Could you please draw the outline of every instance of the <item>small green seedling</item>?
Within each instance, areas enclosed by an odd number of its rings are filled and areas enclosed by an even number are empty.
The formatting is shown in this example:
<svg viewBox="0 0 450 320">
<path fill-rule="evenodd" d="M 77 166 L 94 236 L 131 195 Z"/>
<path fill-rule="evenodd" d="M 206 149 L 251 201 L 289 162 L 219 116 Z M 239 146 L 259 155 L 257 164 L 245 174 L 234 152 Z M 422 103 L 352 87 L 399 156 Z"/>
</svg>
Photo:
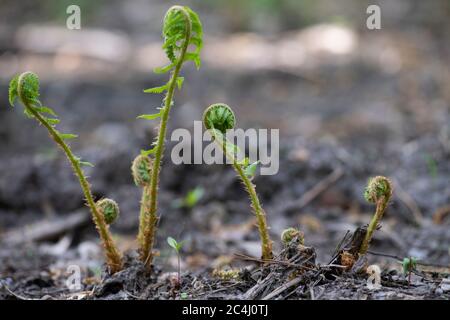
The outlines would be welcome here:
<svg viewBox="0 0 450 320">
<path fill-rule="evenodd" d="M 180 295 L 180 299 L 184 300 L 188 299 L 188 294 L 186 292 L 182 292 Z"/>
<path fill-rule="evenodd" d="M 180 199 L 176 199 L 174 202 L 174 207 L 177 208 L 184 208 L 191 209 L 196 206 L 199 201 L 200 201 L 204 194 L 204 188 L 200 187 L 196 187 L 188 192 L 185 197 Z"/>
<path fill-rule="evenodd" d="M 429 174 L 432 179 L 436 179 L 438 176 L 438 167 L 437 163 L 431 155 L 427 153 L 427 154 L 424 155 L 424 159 L 426 162 L 427 167 L 428 171 Z"/>
<path fill-rule="evenodd" d="M 263 209 L 256 192 L 255 186 L 251 181 L 257 168 L 257 162 L 250 164 L 247 158 L 239 161 L 236 156 L 239 150 L 237 146 L 227 140 L 225 136 L 226 131 L 234 128 L 236 123 L 236 118 L 234 113 L 228 105 L 221 103 L 210 105 L 203 114 L 203 124 L 210 133 L 216 143 L 219 145 L 226 157 L 232 161 L 232 165 L 243 183 L 246 190 L 250 197 L 252 208 L 256 216 L 262 245 L 262 259 L 269 260 L 273 258 L 272 247 L 272 241 L 270 238 L 266 219 L 266 215 Z"/>
<path fill-rule="evenodd" d="M 157 94 L 166 93 L 162 104 L 157 113 L 141 115 L 138 119 L 153 120 L 160 118 L 159 132 L 150 149 L 141 151 L 141 156 L 152 156 L 152 163 L 149 184 L 143 189 L 144 194 L 141 203 L 141 215 L 138 238 L 140 255 L 141 260 L 145 263 L 146 267 L 150 270 L 154 255 L 153 249 L 158 221 L 157 208 L 159 177 L 166 136 L 167 126 L 170 111 L 173 105 L 174 92 L 176 88 L 181 89 L 184 79 L 180 74 L 183 64 L 188 61 L 193 61 L 198 69 L 201 63 L 200 56 L 200 52 L 203 44 L 202 35 L 203 37 L 202 25 L 197 14 L 188 7 L 176 5 L 171 7 L 167 12 L 164 18 L 162 34 L 164 42 L 162 47 L 170 63 L 166 66 L 153 70 L 159 74 L 170 72 L 170 77 L 168 82 L 161 86 L 144 90 L 145 93 L 150 93 Z"/>
<path fill-rule="evenodd" d="M 364 197 L 368 202 L 376 204 L 376 210 L 374 215 L 370 223 L 369 223 L 365 237 L 360 247 L 359 253 L 362 257 L 368 250 L 373 234 L 382 218 L 390 200 L 392 196 L 393 190 L 392 183 L 388 178 L 381 176 L 377 176 L 370 179 L 364 193 Z"/>
<path fill-rule="evenodd" d="M 114 242 L 110 233 L 108 224 L 112 223 L 117 218 L 119 211 L 117 204 L 113 201 L 108 199 L 101 200 L 96 203 L 92 194 L 91 188 L 83 169 L 84 166 L 94 166 L 90 163 L 82 160 L 73 153 L 68 143 L 69 140 L 77 138 L 77 134 L 63 133 L 56 128 L 60 121 L 55 111 L 48 107 L 42 105 L 39 99 L 39 79 L 37 75 L 31 72 L 26 72 L 14 77 L 11 81 L 9 87 L 9 101 L 12 107 L 17 99 L 25 106 L 24 112 L 27 117 L 35 120 L 47 130 L 52 140 L 62 149 L 70 163 L 83 191 L 87 204 L 92 214 L 92 217 L 104 246 L 107 264 L 111 273 L 114 273 L 122 269 L 122 258 Z"/>
<path fill-rule="evenodd" d="M 410 285 L 411 281 L 411 275 L 414 270 L 416 270 L 417 264 L 417 259 L 413 257 L 408 257 L 410 258 L 404 258 L 402 262 L 402 266 L 403 274 L 404 276 L 408 275 L 408 285 Z"/>
<path fill-rule="evenodd" d="M 178 285 L 182 284 L 181 283 L 181 250 L 184 244 L 184 241 L 179 242 L 174 239 L 175 238 L 169 237 L 167 238 L 167 242 L 171 248 L 173 248 L 177 255 L 177 259 L 178 269 L 177 274 L 178 272 Z"/>
</svg>

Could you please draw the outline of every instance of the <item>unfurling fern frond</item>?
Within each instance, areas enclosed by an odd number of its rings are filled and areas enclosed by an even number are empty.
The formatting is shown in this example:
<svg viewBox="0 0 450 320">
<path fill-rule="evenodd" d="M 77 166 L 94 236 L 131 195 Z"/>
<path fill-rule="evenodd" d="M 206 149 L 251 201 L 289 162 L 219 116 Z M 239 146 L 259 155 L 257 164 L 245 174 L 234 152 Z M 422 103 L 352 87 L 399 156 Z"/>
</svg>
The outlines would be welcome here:
<svg viewBox="0 0 450 320">
<path fill-rule="evenodd" d="M 198 69 L 200 66 L 200 54 L 203 44 L 203 31 L 201 22 L 197 14 L 188 7 L 186 6 L 172 6 L 167 12 L 164 19 L 162 34 L 164 39 L 163 48 L 167 56 L 171 63 L 171 68 L 164 70 L 166 72 L 174 68 L 183 54 L 183 61 L 184 60 L 193 60 Z M 189 47 L 194 47 L 192 51 L 188 51 L 182 54 L 183 48 L 184 46 Z M 157 71 L 163 71 L 161 68 Z"/>
<path fill-rule="evenodd" d="M 107 223 L 112 222 L 112 215 L 104 216 L 95 203 L 88 181 L 82 169 L 82 166 L 94 166 L 90 163 L 82 160 L 78 157 L 74 155 L 70 147 L 65 140 L 73 139 L 78 136 L 74 134 L 64 133 L 59 132 L 55 127 L 60 121 L 56 113 L 48 107 L 42 106 L 39 100 L 39 79 L 37 75 L 31 72 L 26 72 L 16 76 L 11 80 L 9 88 L 9 101 L 12 107 L 17 99 L 21 101 L 25 108 L 24 112 L 30 118 L 36 119 L 39 123 L 45 127 L 53 140 L 64 152 L 71 164 L 75 174 L 77 177 L 84 194 L 88 206 L 90 207 L 94 222 L 98 230 L 104 246 L 108 265 L 112 274 L 122 269 L 122 265 L 121 256 L 116 247 L 109 231 Z"/>
<path fill-rule="evenodd" d="M 159 113 L 142 115 L 137 118 L 151 120 L 160 119 L 159 132 L 151 149 L 141 151 L 141 156 L 147 156 L 151 155 L 153 160 L 150 180 L 149 185 L 144 188 L 141 206 L 141 215 L 138 240 L 140 245 L 140 253 L 141 259 L 149 269 L 152 263 L 153 253 L 153 247 L 158 219 L 157 210 L 157 203 L 159 176 L 169 114 L 173 104 L 173 99 L 176 88 L 181 89 L 185 78 L 180 76 L 180 72 L 185 61 L 193 61 L 199 69 L 200 65 L 200 53 L 203 45 L 202 38 L 203 35 L 202 26 L 198 15 L 189 8 L 185 6 L 172 6 L 167 12 L 164 18 L 162 33 L 164 41 L 162 48 L 165 52 L 170 62 L 167 66 L 154 69 L 155 73 L 162 73 L 171 72 L 169 81 L 165 84 L 161 86 L 145 90 L 146 93 L 165 93 L 162 106 Z"/>
<path fill-rule="evenodd" d="M 240 160 L 237 159 L 236 154 L 239 153 L 239 148 L 231 142 L 226 139 L 226 131 L 234 128 L 236 123 L 236 118 L 232 109 L 227 105 L 223 103 L 217 103 L 210 106 L 204 111 L 203 118 L 203 125 L 210 133 L 214 140 L 220 147 L 227 158 L 231 160 L 232 165 L 242 182 L 251 200 L 251 205 L 256 217 L 261 240 L 262 256 L 263 260 L 269 260 L 273 258 L 272 247 L 272 241 L 269 235 L 265 212 L 263 209 L 256 192 L 255 186 L 251 181 L 255 173 L 259 161 L 250 164 L 250 160 L 247 158 Z"/>
</svg>

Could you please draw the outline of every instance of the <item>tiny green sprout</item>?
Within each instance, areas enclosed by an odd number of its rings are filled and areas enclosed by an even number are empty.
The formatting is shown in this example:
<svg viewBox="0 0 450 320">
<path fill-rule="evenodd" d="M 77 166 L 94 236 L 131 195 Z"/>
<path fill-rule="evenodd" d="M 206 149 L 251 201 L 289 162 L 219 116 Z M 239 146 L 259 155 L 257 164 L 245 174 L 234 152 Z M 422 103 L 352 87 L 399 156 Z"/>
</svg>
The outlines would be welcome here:
<svg viewBox="0 0 450 320">
<path fill-rule="evenodd" d="M 295 228 L 291 227 L 284 230 L 283 231 L 281 235 L 281 240 L 284 246 L 288 246 L 293 240 L 297 241 L 299 244 L 303 245 L 304 243 L 304 236 L 302 232 Z"/>
<path fill-rule="evenodd" d="M 84 166 L 94 166 L 90 163 L 82 160 L 73 153 L 67 141 L 78 137 L 74 134 L 60 132 L 56 127 L 60 121 L 55 111 L 48 107 L 42 105 L 39 99 L 39 79 L 37 75 L 31 72 L 26 72 L 15 76 L 11 81 L 9 87 L 9 101 L 12 107 L 17 99 L 23 104 L 25 115 L 29 118 L 34 119 L 47 130 L 50 136 L 58 146 L 62 149 L 70 163 L 83 191 L 87 204 L 90 209 L 92 216 L 104 246 L 107 264 L 111 273 L 119 272 L 122 268 L 122 258 L 113 240 L 104 217 L 98 209 L 91 191 L 91 188 L 82 168 Z"/>
<path fill-rule="evenodd" d="M 173 248 L 177 255 L 178 273 L 178 287 L 181 283 L 181 250 L 184 244 L 184 241 L 179 242 L 172 237 L 168 237 L 167 240 L 167 242 L 171 248 Z"/>
<path fill-rule="evenodd" d="M 403 275 L 408 275 L 408 284 L 410 284 L 412 271 L 416 270 L 417 266 L 417 259 L 414 257 L 410 257 L 408 258 L 404 258 L 402 262 L 402 267 Z"/>
<path fill-rule="evenodd" d="M 249 159 L 238 160 L 236 154 L 239 150 L 237 146 L 227 140 L 225 136 L 226 131 L 234 128 L 236 122 L 236 118 L 232 109 L 227 105 L 223 103 L 218 103 L 210 106 L 203 112 L 203 125 L 211 134 L 214 140 L 221 148 L 226 157 L 232 161 L 232 165 L 243 183 L 246 190 L 250 197 L 251 206 L 257 219 L 258 228 L 261 240 L 262 252 L 262 256 L 263 260 L 269 260 L 273 258 L 272 245 L 272 241 L 270 238 L 266 219 L 266 215 L 263 209 L 256 192 L 255 186 L 251 181 L 256 169 L 257 163 L 249 164 Z"/>
<path fill-rule="evenodd" d="M 161 86 L 144 90 L 145 93 L 160 94 L 164 93 L 163 102 L 157 113 L 141 115 L 138 119 L 151 120 L 160 119 L 159 132 L 150 149 L 141 151 L 141 155 L 153 155 L 153 160 L 149 186 L 144 188 L 144 194 L 141 204 L 141 213 L 145 216 L 140 221 L 138 240 L 141 259 L 150 270 L 154 254 L 153 249 L 158 221 L 157 209 L 159 177 L 164 149 L 169 114 L 174 103 L 174 96 L 176 89 L 181 90 L 185 78 L 180 75 L 183 64 L 188 61 L 193 61 L 198 70 L 201 64 L 200 54 L 203 44 L 203 33 L 201 21 L 196 13 L 188 7 L 176 5 L 169 8 L 164 17 L 162 35 L 164 42 L 162 47 L 169 61 L 168 65 L 153 70 L 160 74 L 170 72 L 170 77 L 167 83 Z"/>
<path fill-rule="evenodd" d="M 410 257 L 408 258 L 404 258 L 402 262 L 402 264 L 403 274 L 405 275 L 412 271 L 412 270 L 416 269 L 417 265 L 417 259 L 414 257 Z"/>
<path fill-rule="evenodd" d="M 184 241 L 179 242 L 177 241 L 172 237 L 168 237 L 167 240 L 167 242 L 171 248 L 172 248 L 179 254 L 184 244 Z"/>
<path fill-rule="evenodd" d="M 188 294 L 186 292 L 182 292 L 180 295 L 180 299 L 184 300 L 188 299 Z"/>
<path fill-rule="evenodd" d="M 174 203 L 174 207 L 177 208 L 184 208 L 191 209 L 196 206 L 199 201 L 200 201 L 204 194 L 204 188 L 200 187 L 196 187 L 188 192 L 183 198 L 179 199 L 177 199 Z"/>
<path fill-rule="evenodd" d="M 96 201 L 96 205 L 98 209 L 98 211 L 102 213 L 104 218 L 105 222 L 109 225 L 115 222 L 117 219 L 120 213 L 119 207 L 117 203 L 113 200 L 106 198 Z"/>
<path fill-rule="evenodd" d="M 432 179 L 436 179 L 438 175 L 438 166 L 436 162 L 433 157 L 429 154 L 425 154 L 424 157 L 425 160 L 427 165 L 428 172 L 430 176 Z"/>
<path fill-rule="evenodd" d="M 376 210 L 374 215 L 370 223 L 369 223 L 365 237 L 360 247 L 359 254 L 362 255 L 366 254 L 370 244 L 373 234 L 382 218 L 393 193 L 392 183 L 388 178 L 381 176 L 377 176 L 370 179 L 364 193 L 364 196 L 367 201 L 371 203 L 376 204 Z"/>
</svg>

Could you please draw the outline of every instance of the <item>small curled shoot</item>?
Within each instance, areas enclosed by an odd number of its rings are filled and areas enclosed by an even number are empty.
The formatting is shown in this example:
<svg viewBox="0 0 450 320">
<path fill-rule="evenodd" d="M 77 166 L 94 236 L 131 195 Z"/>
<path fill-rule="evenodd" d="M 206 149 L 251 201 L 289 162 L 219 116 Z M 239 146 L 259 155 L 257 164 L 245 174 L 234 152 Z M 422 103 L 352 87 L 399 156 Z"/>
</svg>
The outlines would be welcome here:
<svg viewBox="0 0 450 320">
<path fill-rule="evenodd" d="M 119 216 L 120 212 L 118 204 L 113 200 L 111 199 L 105 198 L 96 202 L 96 206 L 97 206 L 99 212 L 103 215 L 105 222 L 109 225 L 115 222 Z"/>
<path fill-rule="evenodd" d="M 135 184 L 140 187 L 143 188 L 141 201 L 140 214 L 139 216 L 140 226 L 142 226 L 149 222 L 145 220 L 149 218 L 147 214 L 148 210 L 149 196 L 151 177 L 152 168 L 153 162 L 149 156 L 145 154 L 138 155 L 133 161 L 131 168 L 132 176 Z M 140 228 L 138 235 L 138 242 L 140 246 L 144 245 L 144 229 Z"/>
<path fill-rule="evenodd" d="M 234 113 L 232 109 L 228 105 L 221 103 L 217 103 L 210 106 L 204 111 L 203 116 L 203 123 L 206 129 L 214 129 L 218 130 L 223 134 L 225 134 L 227 130 L 233 129 L 236 124 L 236 118 Z"/>
<path fill-rule="evenodd" d="M 203 34 L 202 25 L 197 14 L 188 7 L 184 6 L 175 5 L 168 10 L 164 18 L 162 34 L 164 41 L 163 48 L 170 62 L 174 65 L 180 60 L 178 59 L 193 60 L 198 69 L 201 65 L 200 58 L 200 54 L 203 44 Z M 193 51 L 182 54 L 184 44 L 188 46 L 192 45 L 196 48 Z M 166 71 L 162 67 L 161 71 Z"/>
<path fill-rule="evenodd" d="M 149 185 L 151 177 L 152 159 L 148 156 L 142 155 L 138 155 L 134 160 L 131 167 L 132 175 L 134 182 L 137 186 L 144 187 Z"/>
<path fill-rule="evenodd" d="M 368 250 L 373 234 L 382 218 L 390 200 L 392 196 L 393 190 L 392 183 L 388 178 L 381 176 L 377 176 L 370 179 L 366 188 L 364 192 L 364 196 L 366 200 L 370 203 L 376 204 L 376 210 L 374 215 L 370 223 L 369 223 L 365 237 L 360 247 L 359 254 L 364 255 Z"/>
<path fill-rule="evenodd" d="M 99 211 L 93 197 L 90 186 L 84 173 L 82 167 L 85 166 L 93 166 L 92 164 L 74 155 L 66 140 L 76 139 L 77 135 L 69 133 L 63 133 L 56 129 L 56 125 L 60 123 L 56 112 L 50 108 L 42 105 L 39 99 L 39 77 L 34 73 L 28 71 L 16 76 L 10 81 L 9 90 L 9 102 L 13 107 L 17 99 L 24 105 L 24 112 L 27 117 L 34 119 L 47 129 L 50 136 L 58 146 L 62 149 L 72 166 L 74 172 L 78 179 L 88 205 L 91 211 L 93 220 L 99 233 L 104 246 L 107 264 L 111 273 L 114 273 L 122 269 L 122 263 L 121 256 L 114 243 L 104 216 Z"/>
<path fill-rule="evenodd" d="M 281 240 L 284 246 L 287 246 L 295 240 L 297 242 L 302 245 L 304 244 L 304 234 L 296 228 L 291 227 L 284 230 L 283 231 L 281 235 Z"/>
<path fill-rule="evenodd" d="M 376 204 L 378 201 L 387 199 L 389 200 L 392 194 L 392 184 L 388 178 L 381 176 L 377 176 L 370 179 L 366 188 L 365 187 L 364 195 L 365 199 L 370 203 Z"/>
<path fill-rule="evenodd" d="M 267 225 L 266 216 L 258 197 L 255 186 L 251 181 L 256 167 L 248 170 L 249 166 L 257 166 L 253 164 L 249 164 L 249 160 L 246 158 L 239 162 L 236 156 L 238 151 L 238 147 L 226 139 L 225 134 L 228 129 L 233 129 L 236 123 L 236 118 L 232 109 L 227 105 L 223 103 L 218 103 L 210 106 L 206 109 L 203 115 L 203 125 L 211 134 L 214 140 L 221 148 L 226 157 L 230 159 L 234 168 L 242 182 L 250 198 L 252 208 L 257 219 L 258 228 L 261 240 L 262 252 L 262 256 L 263 260 L 269 260 L 273 258 L 272 245 L 272 241 L 269 234 Z"/>
</svg>

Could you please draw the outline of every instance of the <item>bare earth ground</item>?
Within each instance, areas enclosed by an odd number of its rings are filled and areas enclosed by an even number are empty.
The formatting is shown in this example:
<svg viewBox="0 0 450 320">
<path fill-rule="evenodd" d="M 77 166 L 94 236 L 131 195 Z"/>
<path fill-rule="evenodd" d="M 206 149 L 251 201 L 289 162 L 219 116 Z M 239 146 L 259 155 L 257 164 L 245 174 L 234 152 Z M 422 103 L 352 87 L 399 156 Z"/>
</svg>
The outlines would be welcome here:
<svg viewBox="0 0 450 320">
<path fill-rule="evenodd" d="M 448 41 L 434 34 L 407 30 L 363 35 L 340 29 L 349 46 L 338 54 L 307 40 L 325 36 L 331 29 L 323 28 L 287 33 L 277 38 L 279 49 L 270 51 L 273 40 L 248 34 L 236 34 L 221 40 L 210 39 L 204 53 L 205 67 L 200 72 L 188 67 L 184 75 L 190 80 L 177 97 L 170 128 L 192 128 L 192 122 L 201 118 L 202 109 L 214 102 L 225 101 L 235 109 L 240 127 L 279 128 L 281 136 L 280 171 L 276 176 L 256 176 L 255 183 L 267 213 L 278 261 L 264 268 L 258 263 L 259 251 L 258 236 L 246 196 L 231 168 L 224 166 L 172 165 L 169 154 L 173 142 L 168 146 L 161 178 L 160 212 L 161 219 L 154 272 L 148 275 L 135 258 L 140 190 L 133 185 L 129 169 L 132 159 L 155 135 L 147 122 L 137 122 L 134 117 L 159 105 L 159 97 L 140 94 L 140 90 L 160 83 L 148 70 L 159 63 L 159 42 L 131 48 L 121 57 L 92 58 L 89 53 L 67 56 L 17 47 L 20 65 L 32 66 L 43 77 L 42 100 L 59 112 L 67 132 L 80 132 L 80 139 L 72 145 L 77 153 L 97 166 L 88 172 L 96 197 L 108 196 L 119 202 L 122 215 L 112 229 L 122 250 L 127 251 L 127 269 L 113 276 L 105 274 L 102 254 L 78 185 L 63 157 L 50 143 L 43 129 L 22 116 L 20 108 L 7 108 L 6 91 L 9 74 L 2 74 L 0 116 L 0 299 L 425 299 L 450 299 L 450 185 L 450 114 Z M 395 184 L 395 194 L 372 244 L 368 262 L 378 264 L 382 269 L 381 289 L 369 290 L 366 286 L 368 275 L 357 270 L 344 272 L 335 265 L 334 255 L 346 245 L 352 232 L 369 222 L 373 209 L 361 197 L 367 178 L 378 174 L 390 176 Z M 299 227 L 305 234 L 305 249 L 282 249 L 278 239 L 282 230 L 289 226 Z M 186 241 L 182 254 L 182 284 L 177 289 L 172 279 L 177 259 L 166 244 L 167 235 Z M 175 201 L 197 186 L 204 188 L 205 194 L 193 209 L 181 209 L 174 206 Z M 68 265 L 80 265 L 83 281 L 80 290 L 70 291 L 66 285 Z M 409 281 L 402 273 L 399 258 L 417 256 L 419 264 Z M 237 278 L 224 280 L 212 275 L 216 268 L 240 268 Z M 305 56 L 284 60 L 278 55 L 300 42 Z M 0 59 L 0 66 L 12 74 L 11 57 Z M 128 52 L 155 59 L 140 60 Z M 241 52 L 245 48 L 246 54 L 229 56 L 230 52 Z M 57 64 L 63 58 L 72 63 Z M 265 60 L 259 56 L 262 47 Z"/>
</svg>

